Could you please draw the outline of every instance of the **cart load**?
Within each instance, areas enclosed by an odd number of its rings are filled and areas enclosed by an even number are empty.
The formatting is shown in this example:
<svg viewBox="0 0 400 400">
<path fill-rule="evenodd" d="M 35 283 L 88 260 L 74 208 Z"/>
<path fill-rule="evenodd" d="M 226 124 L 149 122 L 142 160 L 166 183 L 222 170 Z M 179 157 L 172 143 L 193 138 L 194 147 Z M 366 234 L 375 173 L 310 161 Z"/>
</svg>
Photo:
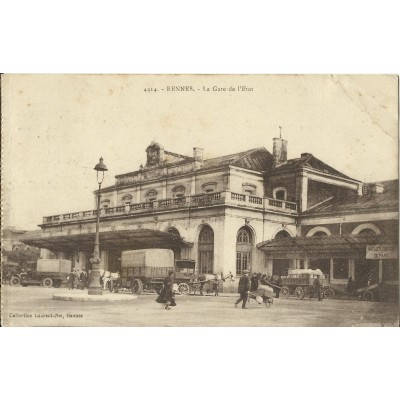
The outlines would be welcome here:
<svg viewBox="0 0 400 400">
<path fill-rule="evenodd" d="M 37 273 L 48 273 L 48 272 L 52 273 L 69 274 L 71 271 L 71 261 L 63 259 L 38 259 L 36 269 Z"/>
<path fill-rule="evenodd" d="M 123 288 L 127 288 L 136 294 L 140 294 L 143 290 L 160 292 L 163 284 L 163 280 L 168 276 L 169 271 L 175 271 L 174 258 L 174 254 L 172 250 L 168 249 L 146 249 L 142 250 L 124 251 L 121 256 L 121 283 Z"/>
<path fill-rule="evenodd" d="M 281 277 L 282 286 L 280 292 L 280 297 L 286 298 L 292 295 L 296 296 L 299 299 L 303 299 L 307 295 L 311 297 L 316 296 L 314 284 L 315 279 L 319 276 L 321 289 L 323 294 L 326 298 L 334 298 L 335 293 L 327 284 L 328 280 L 327 278 L 320 269 L 292 269 L 288 271 L 288 275 Z"/>
</svg>

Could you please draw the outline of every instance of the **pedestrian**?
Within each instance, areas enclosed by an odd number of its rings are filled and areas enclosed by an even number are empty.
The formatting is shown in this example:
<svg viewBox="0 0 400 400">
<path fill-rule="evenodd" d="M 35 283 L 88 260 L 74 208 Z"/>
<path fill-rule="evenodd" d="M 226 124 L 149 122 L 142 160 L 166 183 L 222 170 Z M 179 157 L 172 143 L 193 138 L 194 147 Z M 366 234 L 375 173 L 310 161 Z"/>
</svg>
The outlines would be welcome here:
<svg viewBox="0 0 400 400">
<path fill-rule="evenodd" d="M 213 287 L 212 286 L 212 291 L 215 292 L 215 296 L 219 296 L 219 282 L 218 275 L 216 274 L 214 274 L 214 279 L 212 283 Z"/>
<path fill-rule="evenodd" d="M 165 303 L 165 308 L 166 310 L 170 310 L 172 306 L 176 306 L 175 297 L 173 291 L 173 287 L 174 281 L 173 277 L 174 271 L 169 271 L 168 275 L 164 280 L 163 284 L 163 288 L 161 291 L 159 296 L 157 297 L 156 302 L 161 303 Z"/>
<path fill-rule="evenodd" d="M 314 289 L 314 291 L 317 298 L 318 296 L 318 301 L 322 301 L 322 286 L 319 275 L 317 275 L 317 276 L 313 283 Z"/>
<path fill-rule="evenodd" d="M 250 291 L 250 286 L 249 271 L 247 270 L 243 270 L 243 274 L 239 281 L 238 292 L 240 295 L 239 299 L 235 302 L 235 308 L 237 308 L 237 306 L 242 300 L 242 309 L 247 309 L 246 305 Z"/>
<path fill-rule="evenodd" d="M 68 284 L 69 290 L 73 290 L 74 288 L 75 277 L 75 273 L 74 270 L 70 272 L 67 278 L 68 282 Z"/>
<path fill-rule="evenodd" d="M 250 291 L 252 292 L 257 291 L 259 284 L 259 275 L 256 273 L 255 272 L 251 278 L 251 284 Z"/>
</svg>

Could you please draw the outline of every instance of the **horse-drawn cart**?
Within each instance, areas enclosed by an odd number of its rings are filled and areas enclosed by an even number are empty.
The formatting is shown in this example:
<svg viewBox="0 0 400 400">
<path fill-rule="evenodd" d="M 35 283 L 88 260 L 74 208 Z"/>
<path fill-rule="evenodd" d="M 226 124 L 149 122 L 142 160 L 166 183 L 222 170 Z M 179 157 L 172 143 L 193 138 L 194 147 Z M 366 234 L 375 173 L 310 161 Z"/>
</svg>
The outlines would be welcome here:
<svg viewBox="0 0 400 400">
<path fill-rule="evenodd" d="M 168 276 L 169 271 L 174 271 L 175 289 L 181 293 L 186 293 L 190 291 L 190 284 L 194 271 L 195 262 L 192 260 L 177 260 L 174 264 L 174 255 L 171 249 L 148 249 L 146 250 L 138 250 L 123 252 L 121 259 L 121 284 L 122 288 L 128 288 L 135 294 L 140 294 L 142 291 L 155 292 L 159 293 L 162 288 L 164 279 Z"/>
<path fill-rule="evenodd" d="M 313 297 L 313 296 L 318 297 L 314 283 L 315 279 L 319 276 L 321 293 L 324 298 L 333 298 L 335 294 L 334 290 L 327 285 L 327 278 L 319 269 L 315 270 L 309 270 L 296 269 L 288 271 L 288 276 L 281 276 L 282 284 L 280 291 L 280 297 L 287 298 L 291 295 L 295 295 L 297 299 L 302 299 L 306 296 Z"/>
<path fill-rule="evenodd" d="M 249 299 L 255 299 L 258 304 L 264 304 L 266 307 L 270 307 L 271 304 L 273 304 L 274 291 L 271 287 L 263 284 L 260 284 L 256 290 L 249 293 Z"/>
</svg>

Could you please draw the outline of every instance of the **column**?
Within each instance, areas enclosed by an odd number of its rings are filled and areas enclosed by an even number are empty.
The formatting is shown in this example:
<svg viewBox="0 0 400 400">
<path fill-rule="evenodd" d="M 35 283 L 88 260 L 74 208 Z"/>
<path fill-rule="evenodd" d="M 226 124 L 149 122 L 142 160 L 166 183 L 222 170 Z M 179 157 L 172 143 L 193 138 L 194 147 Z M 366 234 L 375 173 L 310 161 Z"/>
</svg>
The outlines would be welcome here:
<svg viewBox="0 0 400 400">
<path fill-rule="evenodd" d="M 195 175 L 194 175 L 191 180 L 190 195 L 195 195 L 196 193 L 196 186 L 195 188 L 196 179 Z"/>
<path fill-rule="evenodd" d="M 383 283 L 383 261 L 381 260 L 379 260 L 379 283 Z"/>
<path fill-rule="evenodd" d="M 108 251 L 102 250 L 104 251 L 101 251 L 100 259 L 101 259 L 100 269 L 108 270 L 108 266 L 109 256 Z"/>
<path fill-rule="evenodd" d="M 334 271 L 333 258 L 330 258 L 330 279 L 331 281 L 334 277 Z"/>
<path fill-rule="evenodd" d="M 302 171 L 296 178 L 296 189 L 297 199 L 299 203 L 299 207 L 301 212 L 307 210 L 307 206 L 308 186 L 308 176 L 306 172 Z"/>
<path fill-rule="evenodd" d="M 349 277 L 353 277 L 352 278 L 354 282 L 355 276 L 355 260 L 353 259 L 349 259 Z"/>
</svg>

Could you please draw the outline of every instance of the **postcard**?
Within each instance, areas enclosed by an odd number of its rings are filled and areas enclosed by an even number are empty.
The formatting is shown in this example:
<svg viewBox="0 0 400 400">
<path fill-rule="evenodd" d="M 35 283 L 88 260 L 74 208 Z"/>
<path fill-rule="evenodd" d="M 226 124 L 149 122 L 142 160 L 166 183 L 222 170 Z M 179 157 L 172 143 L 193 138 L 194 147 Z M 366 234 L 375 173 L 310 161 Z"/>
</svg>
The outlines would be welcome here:
<svg viewBox="0 0 400 400">
<path fill-rule="evenodd" d="M 398 193 L 398 75 L 118 75 L 6 74 L 1 76 L 2 128 L 2 255 L 1 325 L 7 327 L 32 326 L 195 327 L 288 327 L 399 326 Z"/>
</svg>

